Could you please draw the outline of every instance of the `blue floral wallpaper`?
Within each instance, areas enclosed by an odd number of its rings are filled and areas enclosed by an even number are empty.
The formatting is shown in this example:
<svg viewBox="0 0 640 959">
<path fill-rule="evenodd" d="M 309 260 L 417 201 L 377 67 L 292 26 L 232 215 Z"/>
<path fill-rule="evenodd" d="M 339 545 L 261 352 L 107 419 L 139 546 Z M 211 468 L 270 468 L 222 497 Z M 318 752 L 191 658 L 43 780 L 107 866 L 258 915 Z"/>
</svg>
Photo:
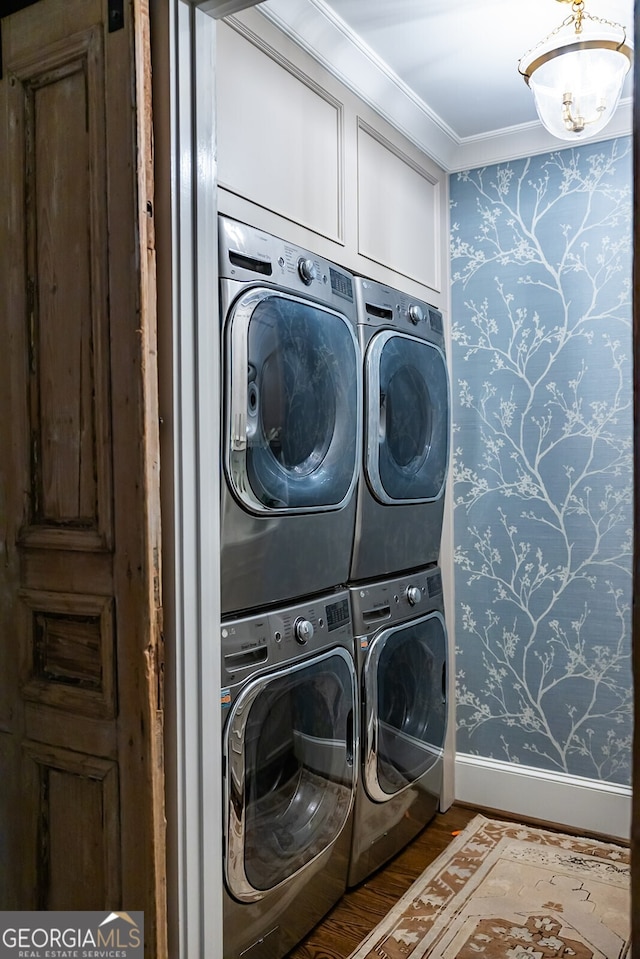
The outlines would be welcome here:
<svg viewBox="0 0 640 959">
<path fill-rule="evenodd" d="M 461 173 L 451 177 L 452 361 L 453 476 L 457 671 L 457 748 L 460 752 L 616 783 L 629 784 L 632 711 L 630 628 L 632 537 L 632 373 L 631 364 L 632 168 L 631 139 L 623 138 Z"/>
</svg>

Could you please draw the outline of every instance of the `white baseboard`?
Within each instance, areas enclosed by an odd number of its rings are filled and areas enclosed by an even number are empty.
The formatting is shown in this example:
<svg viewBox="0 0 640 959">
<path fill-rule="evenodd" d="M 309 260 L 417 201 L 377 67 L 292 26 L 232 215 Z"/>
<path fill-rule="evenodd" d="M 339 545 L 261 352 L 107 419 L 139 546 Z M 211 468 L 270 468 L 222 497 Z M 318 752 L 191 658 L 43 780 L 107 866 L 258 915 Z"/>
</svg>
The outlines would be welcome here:
<svg viewBox="0 0 640 959">
<path fill-rule="evenodd" d="M 627 840 L 630 836 L 632 791 L 630 787 L 612 784 L 458 753 L 455 760 L 455 796 L 458 801 L 502 811 L 567 827 Z"/>
</svg>

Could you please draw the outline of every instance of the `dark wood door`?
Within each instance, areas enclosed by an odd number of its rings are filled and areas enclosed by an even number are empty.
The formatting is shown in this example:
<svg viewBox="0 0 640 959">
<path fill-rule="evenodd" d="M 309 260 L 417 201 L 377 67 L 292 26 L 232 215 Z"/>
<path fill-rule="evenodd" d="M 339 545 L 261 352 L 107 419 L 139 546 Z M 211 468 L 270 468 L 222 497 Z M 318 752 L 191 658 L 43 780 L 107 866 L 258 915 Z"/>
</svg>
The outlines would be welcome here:
<svg viewBox="0 0 640 959">
<path fill-rule="evenodd" d="M 166 950 L 159 479 L 150 86 L 146 2 L 124 2 L 124 23 L 109 19 L 108 0 L 41 0 L 2 19 L 2 78 L 0 82 L 0 150 L 4 179 L 1 197 L 0 500 L 0 909 L 76 909 L 145 910 L 146 956 L 162 957 Z"/>
</svg>

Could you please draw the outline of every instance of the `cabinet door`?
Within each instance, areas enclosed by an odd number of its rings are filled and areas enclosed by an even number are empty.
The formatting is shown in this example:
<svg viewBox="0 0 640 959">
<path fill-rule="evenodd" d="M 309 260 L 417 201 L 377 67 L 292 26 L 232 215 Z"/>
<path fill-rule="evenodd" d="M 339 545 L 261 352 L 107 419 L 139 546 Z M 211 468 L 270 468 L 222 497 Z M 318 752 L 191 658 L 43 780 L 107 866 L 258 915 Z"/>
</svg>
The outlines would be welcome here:
<svg viewBox="0 0 640 959">
<path fill-rule="evenodd" d="M 154 253 L 147 14 L 145 0 L 124 3 L 124 21 L 110 15 L 106 0 L 40 0 L 2 19 L 2 77 L 0 81 L 0 149 L 5 184 L 0 196 L 0 314 L 3 323 L 0 374 L 0 909 L 145 910 L 146 956 L 165 956 L 164 851 L 159 486 Z"/>
</svg>

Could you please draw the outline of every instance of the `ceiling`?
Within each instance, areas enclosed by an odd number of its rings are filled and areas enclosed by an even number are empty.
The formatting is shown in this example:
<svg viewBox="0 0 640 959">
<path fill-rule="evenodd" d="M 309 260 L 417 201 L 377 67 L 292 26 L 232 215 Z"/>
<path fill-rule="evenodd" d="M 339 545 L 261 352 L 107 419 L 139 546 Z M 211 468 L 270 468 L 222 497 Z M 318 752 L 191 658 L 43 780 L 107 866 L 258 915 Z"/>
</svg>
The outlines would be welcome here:
<svg viewBox="0 0 640 959">
<path fill-rule="evenodd" d="M 432 154 L 446 169 L 462 168 L 470 153 L 489 160 L 523 148 L 506 146 L 509 136 L 538 135 L 539 151 L 567 147 L 567 142 L 551 138 L 538 122 L 532 95 L 518 71 L 518 59 L 571 15 L 571 4 L 554 0 L 458 0 L 454 5 L 448 0 L 265 0 L 257 8 L 316 56 L 423 148 L 428 140 Z M 633 42 L 634 0 L 586 0 L 585 13 L 626 26 L 628 44 Z M 615 117 L 600 138 L 631 132 L 632 71 L 628 72 L 621 109 L 627 113 L 622 128 L 614 129 Z"/>
<path fill-rule="evenodd" d="M 571 4 L 548 0 L 458 0 L 454 3 L 449 0 L 328 0 L 328 5 L 451 130 L 460 140 L 536 120 L 533 98 L 517 68 L 519 58 L 571 14 Z M 585 11 L 591 15 L 622 23 L 633 40 L 633 0 L 587 0 Z"/>
</svg>

